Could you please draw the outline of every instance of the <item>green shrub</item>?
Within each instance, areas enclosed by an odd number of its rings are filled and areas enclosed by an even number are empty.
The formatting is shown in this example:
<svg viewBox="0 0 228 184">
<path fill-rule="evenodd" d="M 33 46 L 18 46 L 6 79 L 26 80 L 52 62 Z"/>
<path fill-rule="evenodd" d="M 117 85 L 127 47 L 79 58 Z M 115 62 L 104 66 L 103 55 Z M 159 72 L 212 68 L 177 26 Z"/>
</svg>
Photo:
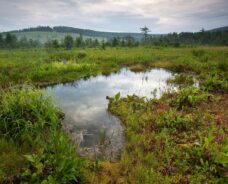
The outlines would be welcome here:
<svg viewBox="0 0 228 184">
<path fill-rule="evenodd" d="M 193 87 L 188 87 L 181 89 L 170 101 L 170 105 L 179 109 L 182 109 L 186 107 L 196 107 L 196 103 L 201 101 L 203 100 L 207 100 L 208 96 L 208 94 L 200 92 L 201 91 L 197 88 Z"/>
<path fill-rule="evenodd" d="M 173 109 L 168 110 L 170 111 L 166 111 L 163 113 L 158 117 L 158 121 L 156 121 L 156 126 L 160 129 L 166 128 L 179 130 L 180 131 L 185 131 L 191 127 L 193 126 L 192 120 L 191 116 L 187 115 L 185 115 L 185 116 Z"/>
<path fill-rule="evenodd" d="M 227 92 L 228 90 L 228 81 L 225 79 L 221 77 L 216 73 L 214 73 L 210 75 L 206 75 L 205 79 L 203 80 L 202 81 L 200 84 L 201 89 L 205 91 L 212 92 Z"/>
</svg>

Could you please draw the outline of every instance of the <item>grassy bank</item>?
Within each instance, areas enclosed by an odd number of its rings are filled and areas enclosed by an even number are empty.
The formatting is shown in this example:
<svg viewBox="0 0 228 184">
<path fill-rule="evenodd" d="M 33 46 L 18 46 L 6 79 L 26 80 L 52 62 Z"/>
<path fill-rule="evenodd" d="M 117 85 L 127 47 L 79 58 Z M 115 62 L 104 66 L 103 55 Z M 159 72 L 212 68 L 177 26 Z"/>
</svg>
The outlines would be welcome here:
<svg viewBox="0 0 228 184">
<path fill-rule="evenodd" d="M 0 88 L 5 89 L 0 92 L 0 183 L 82 183 L 86 182 L 95 183 L 227 183 L 227 156 L 228 152 L 227 148 L 228 80 L 228 47 L 172 48 L 140 48 L 108 48 L 104 50 L 98 49 L 72 50 L 68 51 L 64 50 L 0 50 Z M 110 99 L 109 109 L 112 113 L 120 118 L 125 126 L 126 147 L 119 162 L 114 163 L 106 162 L 94 162 L 78 156 L 75 148 L 68 137 L 61 129 L 60 123 L 62 115 L 51 99 L 45 96 L 38 90 L 30 89 L 26 90 L 10 89 L 9 87 L 18 84 L 44 85 L 59 82 L 64 82 L 100 74 L 107 74 L 117 71 L 122 67 L 127 67 L 136 72 L 155 67 L 165 68 L 178 73 L 168 83 L 177 84 L 181 89 L 176 92 L 168 92 L 159 99 L 148 99 L 131 96 L 122 99 L 118 95 Z M 199 88 L 192 87 L 196 78 L 199 83 Z"/>
</svg>

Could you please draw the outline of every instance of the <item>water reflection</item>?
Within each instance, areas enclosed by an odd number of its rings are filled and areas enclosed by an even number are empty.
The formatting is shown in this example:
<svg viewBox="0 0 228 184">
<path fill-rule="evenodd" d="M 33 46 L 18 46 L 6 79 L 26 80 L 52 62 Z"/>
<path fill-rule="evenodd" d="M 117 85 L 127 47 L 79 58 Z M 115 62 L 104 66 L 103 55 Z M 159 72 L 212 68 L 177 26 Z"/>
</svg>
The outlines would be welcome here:
<svg viewBox="0 0 228 184">
<path fill-rule="evenodd" d="M 108 100 L 106 100 L 106 96 L 113 96 L 120 91 L 122 97 L 123 96 L 134 94 L 142 96 L 152 97 L 151 93 L 154 89 L 159 88 L 157 96 L 159 96 L 164 88 L 167 86 L 166 81 L 171 76 L 170 72 L 160 69 L 156 69 L 146 72 L 135 73 L 125 68 L 118 73 L 115 73 L 108 76 L 102 76 L 92 77 L 86 80 L 80 80 L 64 84 L 59 84 L 45 88 L 48 91 L 54 94 L 57 100 L 57 102 L 61 107 L 66 116 L 64 120 L 64 125 L 69 131 L 75 139 L 79 147 L 79 152 L 82 154 L 88 154 L 95 153 L 98 155 L 102 151 L 101 155 L 105 156 L 117 155 L 123 146 L 123 129 L 118 119 L 107 112 Z M 107 143 L 105 148 L 98 147 L 102 141 Z"/>
</svg>

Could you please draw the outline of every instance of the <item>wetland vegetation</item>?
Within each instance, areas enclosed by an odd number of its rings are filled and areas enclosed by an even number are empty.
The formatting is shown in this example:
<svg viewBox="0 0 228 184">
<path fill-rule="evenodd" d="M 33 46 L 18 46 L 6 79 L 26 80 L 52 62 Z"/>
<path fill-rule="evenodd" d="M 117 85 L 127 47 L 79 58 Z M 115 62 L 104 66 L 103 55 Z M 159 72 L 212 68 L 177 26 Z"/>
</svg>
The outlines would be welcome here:
<svg viewBox="0 0 228 184">
<path fill-rule="evenodd" d="M 228 151 L 227 137 L 228 111 L 228 47 L 196 46 L 188 46 L 176 48 L 172 47 L 148 46 L 140 46 L 132 48 L 124 47 L 118 48 L 75 48 L 71 50 L 49 48 L 0 50 L 0 183 L 51 183 L 168 183 L 227 183 Z M 38 87 L 59 83 L 64 83 L 101 74 L 106 75 L 120 71 L 124 66 L 135 72 L 147 71 L 156 68 L 163 68 L 175 74 L 168 82 L 176 86 L 177 90 L 166 90 L 161 97 L 157 98 L 132 95 L 123 96 L 120 92 L 109 98 L 108 110 L 114 115 L 119 118 L 124 126 L 125 146 L 119 160 L 112 162 L 79 156 L 76 147 L 69 134 L 63 131 L 61 122 L 64 117 L 61 108 L 56 105 L 54 96 L 49 97 Z M 152 94 L 156 97 L 156 91 Z"/>
</svg>

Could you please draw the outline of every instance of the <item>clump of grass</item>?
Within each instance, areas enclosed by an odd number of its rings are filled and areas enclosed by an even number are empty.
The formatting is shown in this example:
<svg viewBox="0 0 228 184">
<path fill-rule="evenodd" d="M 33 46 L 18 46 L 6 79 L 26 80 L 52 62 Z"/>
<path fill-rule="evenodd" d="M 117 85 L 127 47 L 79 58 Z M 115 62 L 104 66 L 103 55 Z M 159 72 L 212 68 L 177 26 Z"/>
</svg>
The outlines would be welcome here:
<svg viewBox="0 0 228 184">
<path fill-rule="evenodd" d="M 83 170 L 84 160 L 78 157 L 75 148 L 68 137 L 60 128 L 60 122 L 58 114 L 59 109 L 54 104 L 51 99 L 38 90 L 29 89 L 27 90 L 21 90 L 17 89 L 11 91 L 1 92 L 0 97 L 1 100 L 0 105 L 0 159 L 1 163 L 0 176 L 1 182 L 6 183 L 69 183 L 82 181 L 84 178 Z"/>
<path fill-rule="evenodd" d="M 44 97 L 41 91 L 29 90 L 13 90 L 10 92 L 3 92 L 1 95 L 1 102 L 0 107 L 1 105 L 0 118 L 1 116 L 0 125 L 0 133 L 8 138 L 20 139 L 25 136 L 31 136 L 31 138 L 41 131 L 46 127 L 57 126 L 56 123 L 60 123 L 59 122 L 56 115 L 57 109 L 54 105 L 49 102 L 49 100 Z"/>
</svg>

